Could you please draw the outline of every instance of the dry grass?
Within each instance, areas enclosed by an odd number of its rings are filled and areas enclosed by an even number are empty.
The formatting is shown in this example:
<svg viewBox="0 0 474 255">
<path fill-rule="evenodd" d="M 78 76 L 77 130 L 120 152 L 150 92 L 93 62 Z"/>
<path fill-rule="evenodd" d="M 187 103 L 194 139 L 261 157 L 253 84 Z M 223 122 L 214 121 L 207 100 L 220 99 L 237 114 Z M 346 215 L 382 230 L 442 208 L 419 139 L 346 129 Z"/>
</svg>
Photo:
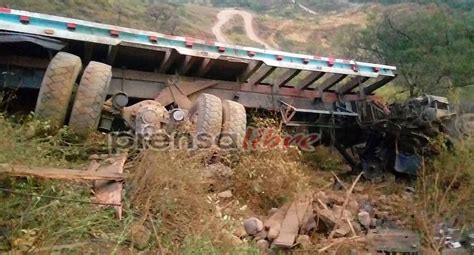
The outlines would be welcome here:
<svg viewBox="0 0 474 255">
<path fill-rule="evenodd" d="M 156 231 L 154 247 L 162 254 L 175 254 L 179 252 L 196 254 L 200 253 L 211 254 L 218 254 L 231 251 L 249 249 L 245 245 L 240 247 L 234 247 L 229 238 L 229 232 L 223 231 L 227 223 L 216 216 L 216 207 L 209 197 L 208 184 L 202 174 L 204 167 L 210 159 L 209 152 L 197 152 L 175 151 L 162 152 L 156 151 L 145 151 L 139 156 L 129 184 L 131 202 L 135 210 L 139 213 L 143 223 Z"/>
<path fill-rule="evenodd" d="M 460 145 L 458 149 L 454 152 L 444 152 L 433 162 L 427 163 L 420 175 L 417 185 L 417 193 L 416 204 L 413 211 L 415 226 L 422 234 L 424 243 L 432 253 L 438 251 L 444 246 L 444 240 L 434 240 L 435 229 L 433 225 L 442 223 L 451 224 L 455 227 L 465 230 L 466 227 L 472 226 L 474 217 L 474 183 L 474 155 L 473 148 Z"/>
<path fill-rule="evenodd" d="M 232 178 L 234 193 L 256 211 L 265 212 L 273 207 L 279 207 L 284 203 L 290 200 L 299 192 L 303 192 L 309 189 L 310 169 L 300 161 L 301 157 L 296 150 L 281 151 L 279 150 L 272 150 L 270 151 L 259 151 L 242 155 L 239 162 L 234 169 L 234 174 Z"/>
<path fill-rule="evenodd" d="M 146 151 L 139 157 L 137 166 L 133 171 L 130 184 L 131 190 L 130 195 L 132 204 L 142 215 L 144 221 L 150 217 L 152 218 L 161 237 L 158 241 L 166 243 L 159 245 L 178 248 L 180 244 L 190 235 L 200 236 L 210 234 L 205 232 L 211 231 L 214 221 L 212 212 L 213 208 L 209 205 L 205 199 L 206 190 L 200 185 L 201 181 L 201 177 L 198 171 L 201 167 L 203 158 L 199 155 L 192 156 L 185 152 L 164 152 Z"/>
</svg>

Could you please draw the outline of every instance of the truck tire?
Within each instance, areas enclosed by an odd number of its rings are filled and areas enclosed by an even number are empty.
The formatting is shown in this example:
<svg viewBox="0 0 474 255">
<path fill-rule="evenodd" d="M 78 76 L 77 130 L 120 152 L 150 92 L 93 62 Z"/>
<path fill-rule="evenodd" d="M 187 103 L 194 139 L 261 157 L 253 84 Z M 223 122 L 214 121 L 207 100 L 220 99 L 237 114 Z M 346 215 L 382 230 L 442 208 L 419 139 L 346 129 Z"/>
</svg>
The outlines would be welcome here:
<svg viewBox="0 0 474 255">
<path fill-rule="evenodd" d="M 222 125 L 222 103 L 219 97 L 204 93 L 197 98 L 190 111 L 191 119 L 195 123 L 194 130 L 194 136 L 195 144 L 197 143 L 198 147 L 209 147 L 207 146 L 200 146 L 203 144 L 197 141 L 200 139 L 196 137 L 204 134 L 211 138 L 212 138 L 212 144 L 215 144 L 215 142 L 218 138 L 220 134 Z"/>
<path fill-rule="evenodd" d="M 38 118 L 49 121 L 53 129 L 61 128 L 64 124 L 74 84 L 82 67 L 81 59 L 74 55 L 59 51 L 51 61 L 48 66 L 41 84 L 35 109 L 35 113 Z"/>
<path fill-rule="evenodd" d="M 241 104 L 234 101 L 228 100 L 224 100 L 222 103 L 222 113 L 223 111 L 221 137 L 220 142 L 221 146 L 225 146 L 232 145 L 233 148 L 242 148 L 243 140 L 245 136 L 247 121 L 246 116 L 246 112 L 245 107 Z"/>
<path fill-rule="evenodd" d="M 74 102 L 69 122 L 69 126 L 74 133 L 81 136 L 87 136 L 96 130 L 99 123 L 103 105 L 107 94 L 112 75 L 112 71 L 111 66 L 102 63 L 91 61 L 85 69 L 78 88 Z"/>
</svg>

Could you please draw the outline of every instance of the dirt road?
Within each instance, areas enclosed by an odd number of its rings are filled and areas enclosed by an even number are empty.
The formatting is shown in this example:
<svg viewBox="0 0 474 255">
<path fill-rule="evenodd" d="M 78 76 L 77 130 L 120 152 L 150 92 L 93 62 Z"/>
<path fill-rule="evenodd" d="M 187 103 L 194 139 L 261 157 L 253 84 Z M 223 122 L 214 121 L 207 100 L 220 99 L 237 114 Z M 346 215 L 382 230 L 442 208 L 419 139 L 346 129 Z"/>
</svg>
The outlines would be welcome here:
<svg viewBox="0 0 474 255">
<path fill-rule="evenodd" d="M 253 41 L 264 46 L 267 49 L 273 49 L 271 46 L 260 39 L 255 32 L 252 24 L 253 20 L 253 16 L 251 13 L 244 11 L 232 9 L 226 9 L 219 12 L 217 16 L 218 21 L 213 25 L 212 31 L 215 36 L 217 41 L 222 42 L 230 43 L 226 38 L 222 30 L 223 25 L 227 23 L 230 19 L 236 15 L 240 15 L 243 19 L 246 33 L 247 37 Z"/>
</svg>

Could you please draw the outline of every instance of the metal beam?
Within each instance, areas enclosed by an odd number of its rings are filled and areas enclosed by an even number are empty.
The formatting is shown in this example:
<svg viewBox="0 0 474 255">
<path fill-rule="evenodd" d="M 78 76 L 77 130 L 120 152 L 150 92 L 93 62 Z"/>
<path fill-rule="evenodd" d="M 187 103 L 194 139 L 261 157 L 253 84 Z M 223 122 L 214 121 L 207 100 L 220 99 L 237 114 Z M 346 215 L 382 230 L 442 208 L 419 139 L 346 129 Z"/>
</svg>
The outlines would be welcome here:
<svg viewBox="0 0 474 255">
<path fill-rule="evenodd" d="M 343 80 L 347 75 L 341 74 L 334 74 L 331 76 L 321 84 L 318 88 L 321 91 L 326 91 L 330 88 L 337 84 L 339 82 Z"/>
<path fill-rule="evenodd" d="M 179 71 L 179 73 L 184 75 L 185 74 L 190 70 L 192 66 L 198 59 L 198 57 L 191 56 L 187 55 L 184 60 Z"/>
<path fill-rule="evenodd" d="M 349 81 L 345 84 L 344 84 L 339 88 L 337 92 L 341 94 L 344 94 L 349 92 L 358 86 L 362 84 L 368 80 L 370 78 L 368 77 L 357 76 L 355 77 L 354 77 Z"/>
<path fill-rule="evenodd" d="M 117 46 L 109 46 L 108 48 L 107 61 L 106 59 L 107 64 L 112 65 L 115 61 L 117 54 L 119 50 L 119 45 L 115 45 Z"/>
<path fill-rule="evenodd" d="M 301 70 L 295 69 L 289 69 L 280 77 L 279 78 L 273 85 L 276 86 L 281 87 L 286 85 L 287 83 L 301 72 Z"/>
<path fill-rule="evenodd" d="M 86 65 L 91 61 L 93 53 L 95 46 L 95 44 L 90 42 L 85 42 L 84 45 L 84 51 L 83 55 L 82 60 L 84 64 L 85 65 Z M 108 50 L 110 53 L 112 45 L 111 47 L 110 45 Z"/>
<path fill-rule="evenodd" d="M 396 78 L 396 76 L 387 76 L 377 81 L 372 84 L 367 86 L 363 89 L 363 93 L 366 95 L 368 95 L 386 84 Z"/>
<path fill-rule="evenodd" d="M 324 74 L 323 72 L 312 72 L 303 79 L 297 86 L 297 88 L 302 90 L 307 88 L 316 81 L 321 78 Z"/>
<path fill-rule="evenodd" d="M 207 74 L 207 73 L 214 64 L 216 62 L 213 60 L 208 58 L 204 58 L 200 66 L 199 70 L 197 74 L 200 78 L 201 77 Z"/>
<path fill-rule="evenodd" d="M 258 84 L 261 82 L 273 72 L 276 68 L 277 67 L 269 66 L 268 66 L 264 64 L 262 67 L 260 67 L 258 71 L 250 77 L 249 82 L 249 83 L 253 85 Z"/>
<path fill-rule="evenodd" d="M 238 82 L 241 83 L 245 83 L 263 64 L 263 62 L 259 61 L 251 61 L 247 66 L 243 73 L 238 77 Z"/>
<path fill-rule="evenodd" d="M 165 52 L 163 59 L 158 70 L 159 73 L 166 73 L 169 69 L 171 65 L 174 61 L 175 60 L 175 56 L 173 53 L 172 55 L 173 51 L 172 49 L 167 49 Z"/>
</svg>

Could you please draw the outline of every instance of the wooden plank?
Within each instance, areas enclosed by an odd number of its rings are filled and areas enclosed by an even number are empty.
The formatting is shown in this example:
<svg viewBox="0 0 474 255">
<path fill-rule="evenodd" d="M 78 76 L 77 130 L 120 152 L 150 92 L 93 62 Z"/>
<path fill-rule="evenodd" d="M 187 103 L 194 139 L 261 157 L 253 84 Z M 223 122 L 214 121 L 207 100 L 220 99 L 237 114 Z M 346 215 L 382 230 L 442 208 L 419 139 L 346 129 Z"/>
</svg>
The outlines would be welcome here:
<svg viewBox="0 0 474 255">
<path fill-rule="evenodd" d="M 281 225 L 281 229 L 279 235 L 276 240 L 272 243 L 279 247 L 288 248 L 292 247 L 298 235 L 300 227 L 303 223 L 303 220 L 308 209 L 311 205 L 311 199 L 303 198 L 293 202 L 288 210 L 284 220 Z"/>
<path fill-rule="evenodd" d="M 338 89 L 338 93 L 343 94 L 349 92 L 358 86 L 362 84 L 369 79 L 369 77 L 355 76 L 357 77 L 353 77 L 350 81 L 343 85 Z"/>
<path fill-rule="evenodd" d="M 66 169 L 55 168 L 37 167 L 31 167 L 19 165 L 0 164 L 0 174 L 5 174 L 9 176 L 25 177 L 29 176 L 34 177 L 52 179 L 75 180 L 97 180 L 116 181 L 120 181 L 124 180 L 124 175 L 120 173 L 96 172 L 80 170 Z"/>
<path fill-rule="evenodd" d="M 95 182 L 94 187 L 96 202 L 106 204 L 121 204 L 118 206 L 113 206 L 116 210 L 116 215 L 118 219 L 122 218 L 121 194 L 122 194 L 123 183 L 115 181 L 107 181 L 99 180 Z M 129 154 L 125 153 L 108 159 L 105 165 L 102 165 L 98 168 L 96 173 L 122 174 L 124 165 L 128 155 Z"/>
<path fill-rule="evenodd" d="M 214 60 L 208 58 L 204 58 L 202 62 L 198 72 L 197 75 L 201 77 L 202 76 L 206 75 L 215 62 Z"/>
<path fill-rule="evenodd" d="M 280 208 L 271 216 L 264 223 L 264 227 L 268 232 L 268 238 L 273 240 L 277 238 L 280 232 L 281 228 L 281 224 L 284 219 L 287 212 L 291 204 L 287 203 Z"/>
<path fill-rule="evenodd" d="M 324 74 L 323 72 L 313 72 L 308 75 L 296 86 L 297 88 L 302 90 L 307 88 L 311 85 L 316 81 L 321 78 Z"/>
<path fill-rule="evenodd" d="M 339 82 L 343 80 L 347 75 L 341 74 L 334 74 L 331 76 L 326 80 L 319 86 L 316 88 L 319 89 L 321 91 L 326 91 L 335 85 Z"/>
<path fill-rule="evenodd" d="M 261 82 L 273 72 L 276 68 L 276 67 L 264 65 L 261 67 L 260 67 L 258 71 L 250 77 L 249 84 L 254 85 L 258 84 Z"/>
<path fill-rule="evenodd" d="M 287 84 L 287 83 L 301 72 L 301 70 L 295 69 L 290 69 L 284 73 L 273 85 L 276 86 L 281 87 Z"/>
<path fill-rule="evenodd" d="M 244 72 L 240 75 L 238 79 L 239 83 L 245 83 L 263 64 L 263 62 L 257 61 L 254 61 L 250 62 Z"/>
<path fill-rule="evenodd" d="M 161 73 L 166 73 L 169 69 L 171 65 L 174 61 L 175 59 L 175 55 L 172 54 L 172 49 L 169 49 L 165 51 L 165 54 L 159 68 L 158 67 L 158 72 Z"/>
<path fill-rule="evenodd" d="M 180 70 L 180 74 L 185 74 L 190 70 L 193 65 L 198 59 L 198 57 L 191 56 L 187 55 L 184 60 L 181 66 Z"/>
<path fill-rule="evenodd" d="M 389 77 L 384 77 L 380 79 L 372 84 L 367 86 L 363 89 L 364 94 L 366 95 L 370 94 L 376 90 L 383 86 L 387 83 L 391 81 L 397 77 L 395 76 L 387 76 Z"/>
<path fill-rule="evenodd" d="M 119 45 L 115 46 L 109 46 L 108 49 L 108 53 L 106 63 L 110 65 L 113 65 L 114 63 L 119 50 Z"/>
</svg>

